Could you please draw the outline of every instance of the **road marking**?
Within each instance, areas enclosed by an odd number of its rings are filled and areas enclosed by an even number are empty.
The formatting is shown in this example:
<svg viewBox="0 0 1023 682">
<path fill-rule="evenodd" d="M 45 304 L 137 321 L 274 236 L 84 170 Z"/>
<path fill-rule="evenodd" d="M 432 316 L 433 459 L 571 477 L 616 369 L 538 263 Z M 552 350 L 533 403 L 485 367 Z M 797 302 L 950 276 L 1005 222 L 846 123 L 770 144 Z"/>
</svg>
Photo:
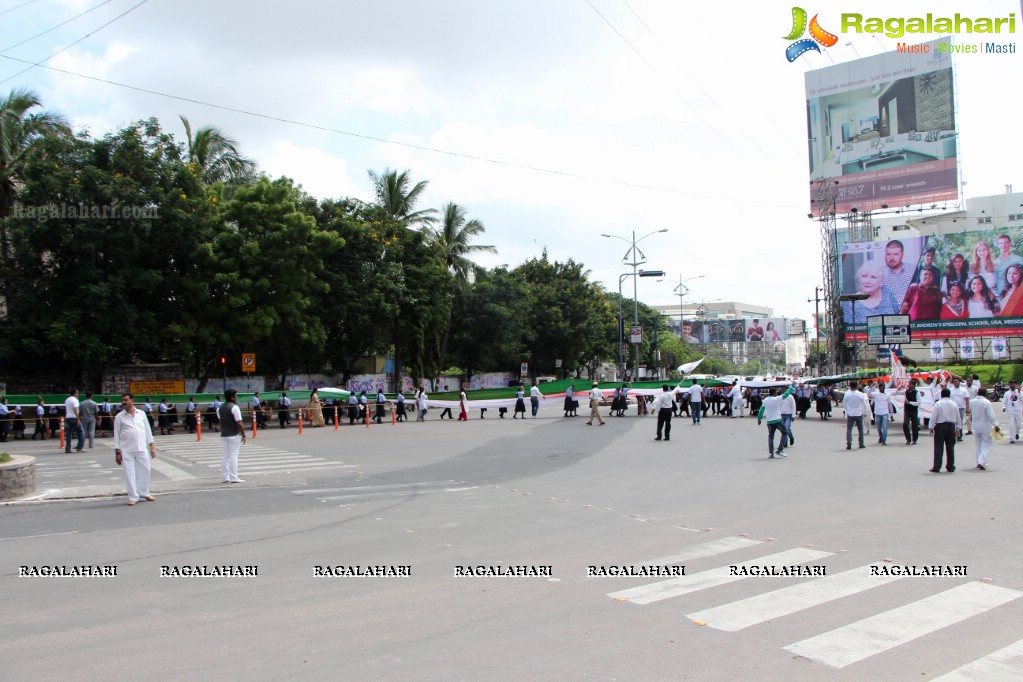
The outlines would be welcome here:
<svg viewBox="0 0 1023 682">
<path fill-rule="evenodd" d="M 1018 591 L 979 582 L 971 582 L 808 639 L 783 647 L 788 651 L 839 669 L 959 622 L 1016 599 L 1023 594 Z"/>
<path fill-rule="evenodd" d="M 986 682 L 1016 682 L 1023 679 L 1023 639 L 984 657 L 976 660 L 938 678 L 934 678 L 933 682 L 977 682 L 982 680 Z"/>
<path fill-rule="evenodd" d="M 195 476 L 179 468 L 174 466 L 167 462 L 159 459 L 151 459 L 151 468 L 169 479 L 174 481 L 195 479 Z"/>
<path fill-rule="evenodd" d="M 687 561 L 720 554 L 760 544 L 762 541 L 739 537 L 726 537 L 719 539 L 695 545 L 682 552 L 658 559 L 646 562 L 642 565 L 648 566 L 681 564 Z"/>
<path fill-rule="evenodd" d="M 735 632 L 760 623 L 787 615 L 898 580 L 902 576 L 870 576 L 870 565 L 783 588 L 687 615 L 690 619 L 702 621 L 708 626 L 719 630 Z"/>
<path fill-rule="evenodd" d="M 697 573 L 611 593 L 607 595 L 612 598 L 625 600 L 638 604 L 647 604 L 745 579 L 749 576 L 731 575 L 730 566 L 722 566 Z M 735 564 L 739 567 L 762 566 L 782 566 L 806 563 L 832 555 L 832 553 L 804 548 L 796 548 L 789 550 Z"/>
</svg>

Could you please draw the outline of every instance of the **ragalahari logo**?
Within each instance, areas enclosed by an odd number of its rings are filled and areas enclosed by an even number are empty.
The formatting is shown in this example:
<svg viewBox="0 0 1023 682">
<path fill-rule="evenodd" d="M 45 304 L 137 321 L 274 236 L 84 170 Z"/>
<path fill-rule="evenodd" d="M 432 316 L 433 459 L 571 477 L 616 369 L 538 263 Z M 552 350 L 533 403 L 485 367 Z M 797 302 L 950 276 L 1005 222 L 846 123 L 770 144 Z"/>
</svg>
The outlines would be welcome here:
<svg viewBox="0 0 1023 682">
<path fill-rule="evenodd" d="M 819 26 L 817 19 L 818 15 L 814 15 L 809 24 L 809 33 L 812 39 L 807 38 L 799 39 L 807 29 L 807 12 L 799 7 L 792 7 L 792 31 L 783 39 L 795 41 L 785 49 L 786 58 L 790 63 L 809 50 L 821 52 L 818 43 L 826 47 L 834 46 L 838 42 L 838 37 Z"/>
</svg>

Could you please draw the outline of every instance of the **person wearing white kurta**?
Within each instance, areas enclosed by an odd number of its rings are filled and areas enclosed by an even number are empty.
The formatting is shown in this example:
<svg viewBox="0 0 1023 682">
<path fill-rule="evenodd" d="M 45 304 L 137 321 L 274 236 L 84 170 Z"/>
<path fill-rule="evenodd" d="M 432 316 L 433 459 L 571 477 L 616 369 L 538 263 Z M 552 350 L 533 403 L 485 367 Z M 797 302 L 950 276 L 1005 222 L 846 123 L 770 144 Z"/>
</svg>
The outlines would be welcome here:
<svg viewBox="0 0 1023 682">
<path fill-rule="evenodd" d="M 1019 438 L 1020 429 L 1023 424 L 1023 397 L 1016 382 L 1011 381 L 1009 391 L 1005 393 L 1003 397 L 1004 404 L 1003 411 L 1007 412 L 1010 442 L 1018 442 Z"/>
<path fill-rule="evenodd" d="M 968 392 L 968 402 L 977 397 L 981 384 L 978 380 L 971 378 L 967 378 L 965 387 Z M 971 415 L 967 414 L 964 424 L 965 430 L 967 435 L 971 435 L 973 432 Z"/>
<path fill-rule="evenodd" d="M 155 458 L 155 442 L 148 420 L 142 411 L 135 408 L 133 394 L 124 393 L 121 402 L 124 409 L 114 418 L 114 437 L 115 459 L 118 464 L 123 466 L 125 476 L 128 499 L 128 505 L 135 505 L 140 498 L 149 501 L 156 500 L 149 492 L 150 473 L 150 459 Z"/>
<path fill-rule="evenodd" d="M 738 417 L 744 417 L 744 407 L 742 391 L 738 381 L 734 381 L 728 395 L 731 401 L 732 407 L 732 418 Z"/>
<path fill-rule="evenodd" d="M 961 421 L 965 424 L 966 418 L 968 411 L 968 403 L 971 399 L 969 391 L 965 386 L 961 386 L 958 378 L 952 379 L 952 387 L 950 387 L 950 397 L 956 404 L 960 411 L 960 415 Z M 961 434 L 958 440 L 962 440 Z"/>
<path fill-rule="evenodd" d="M 990 402 L 987 398 L 987 390 L 982 388 L 978 392 L 978 396 L 970 401 L 970 411 L 973 420 L 977 463 L 977 469 L 985 470 L 988 458 L 993 446 L 992 430 L 997 428 L 995 415 Z"/>
</svg>

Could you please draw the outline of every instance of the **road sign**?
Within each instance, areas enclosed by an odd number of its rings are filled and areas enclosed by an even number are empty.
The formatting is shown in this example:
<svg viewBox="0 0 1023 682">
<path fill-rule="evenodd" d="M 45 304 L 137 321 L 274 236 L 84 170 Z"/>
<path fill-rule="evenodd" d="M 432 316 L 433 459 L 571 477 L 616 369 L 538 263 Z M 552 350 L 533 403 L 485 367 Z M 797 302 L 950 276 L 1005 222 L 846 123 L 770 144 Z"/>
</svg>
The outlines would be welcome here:
<svg viewBox="0 0 1023 682">
<path fill-rule="evenodd" d="M 868 344 L 902 344 L 911 342 L 910 315 L 882 315 L 867 317 Z"/>
<path fill-rule="evenodd" d="M 248 373 L 254 373 L 256 370 L 256 353 L 242 353 L 242 371 Z"/>
</svg>

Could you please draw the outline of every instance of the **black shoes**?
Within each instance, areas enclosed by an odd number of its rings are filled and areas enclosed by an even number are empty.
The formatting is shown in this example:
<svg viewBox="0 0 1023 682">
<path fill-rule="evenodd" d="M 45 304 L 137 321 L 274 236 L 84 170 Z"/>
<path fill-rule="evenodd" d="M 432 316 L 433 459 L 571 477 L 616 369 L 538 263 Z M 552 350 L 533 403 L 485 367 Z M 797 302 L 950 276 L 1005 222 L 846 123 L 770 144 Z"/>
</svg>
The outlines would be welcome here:
<svg viewBox="0 0 1023 682">
<path fill-rule="evenodd" d="M 934 468 L 928 470 L 931 472 L 934 473 L 940 473 L 940 469 Z"/>
<path fill-rule="evenodd" d="M 982 470 L 986 470 L 986 467 L 983 465 L 978 464 L 976 467 L 977 469 Z"/>
</svg>

